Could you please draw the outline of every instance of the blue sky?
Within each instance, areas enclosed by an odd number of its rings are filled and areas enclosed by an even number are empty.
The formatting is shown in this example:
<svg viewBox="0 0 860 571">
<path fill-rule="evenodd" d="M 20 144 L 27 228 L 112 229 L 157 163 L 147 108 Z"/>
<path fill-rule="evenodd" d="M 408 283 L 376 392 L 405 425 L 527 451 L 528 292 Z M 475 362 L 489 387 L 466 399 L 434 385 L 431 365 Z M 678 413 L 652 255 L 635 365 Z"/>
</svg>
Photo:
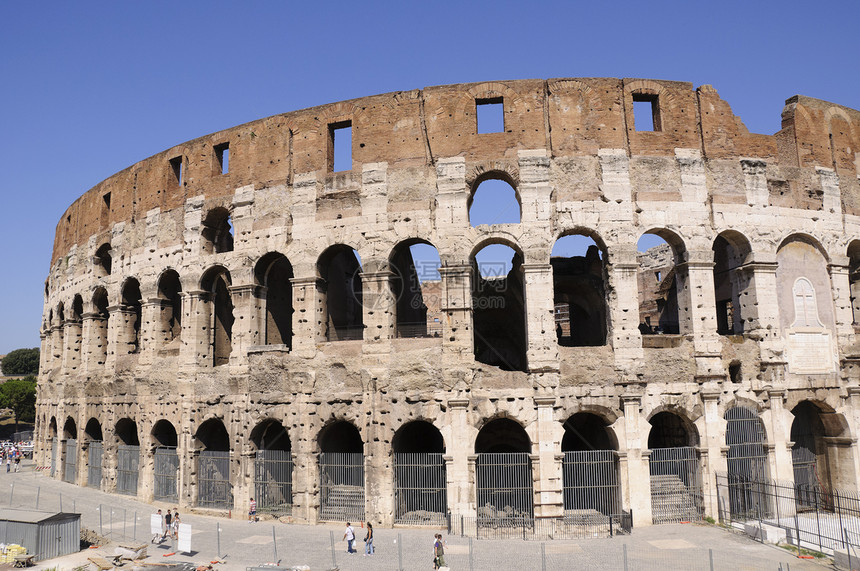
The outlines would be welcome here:
<svg viewBox="0 0 860 571">
<path fill-rule="evenodd" d="M 186 140 L 266 116 L 355 97 L 442 84 L 507 79 L 598 76 L 658 78 L 712 84 L 753 132 L 777 132 L 784 100 L 798 92 L 860 109 L 857 39 L 860 2 L 706 2 L 338 2 L 3 2 L 0 23 L 0 248 L 4 278 L 0 282 L 0 354 L 19 347 L 38 346 L 43 284 L 49 267 L 55 225 L 69 204 L 98 182 L 140 160 Z"/>
</svg>

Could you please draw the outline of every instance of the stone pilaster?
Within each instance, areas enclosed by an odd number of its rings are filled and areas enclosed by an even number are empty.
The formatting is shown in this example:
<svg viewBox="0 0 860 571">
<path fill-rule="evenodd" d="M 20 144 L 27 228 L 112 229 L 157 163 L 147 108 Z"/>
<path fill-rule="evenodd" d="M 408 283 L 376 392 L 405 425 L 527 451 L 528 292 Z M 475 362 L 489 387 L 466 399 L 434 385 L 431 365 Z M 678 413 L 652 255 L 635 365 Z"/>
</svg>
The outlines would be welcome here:
<svg viewBox="0 0 860 571">
<path fill-rule="evenodd" d="M 676 277 L 679 293 L 679 321 L 683 324 L 681 330 L 693 335 L 696 364 L 696 375 L 708 377 L 725 375 L 720 356 L 721 344 L 717 333 L 716 310 L 713 272 L 714 264 L 712 251 L 688 251 L 686 261 L 676 267 Z"/>
<path fill-rule="evenodd" d="M 851 296 L 851 289 L 849 275 L 849 262 L 847 257 L 840 257 L 827 266 L 830 274 L 836 331 L 839 343 L 840 353 L 855 343 L 854 318 Z"/>
<path fill-rule="evenodd" d="M 562 464 L 558 459 L 561 448 L 561 438 L 563 431 L 559 423 L 554 421 L 553 410 L 556 401 L 555 397 L 535 397 L 534 402 L 537 412 L 537 427 L 536 431 L 538 451 L 534 456 L 533 465 L 535 469 L 534 477 L 535 517 L 563 517 L 563 487 Z"/>
<path fill-rule="evenodd" d="M 544 223 L 550 220 L 552 200 L 551 202 L 552 187 L 550 183 L 550 161 L 546 148 L 536 150 L 518 150 L 518 159 L 519 181 L 518 190 L 522 205 L 521 224 L 537 223 Z"/>
<path fill-rule="evenodd" d="M 447 447 L 446 466 L 448 506 L 453 514 L 470 515 L 476 512 L 474 483 L 475 458 L 472 454 L 472 449 L 468 444 L 465 438 L 459 438 L 455 436 L 469 434 L 468 425 L 468 412 L 469 400 L 448 400 L 448 412 L 447 417 L 450 433 L 453 437 Z"/>
<path fill-rule="evenodd" d="M 708 192 L 705 168 L 700 149 L 693 149 L 675 148 L 675 158 L 679 166 L 681 179 L 681 198 L 686 207 L 705 212 L 707 203 Z"/>
<path fill-rule="evenodd" d="M 232 300 L 234 321 L 232 330 L 230 364 L 235 365 L 247 362 L 246 358 L 248 346 L 260 345 L 260 332 L 262 324 L 258 319 L 260 312 L 260 305 L 259 286 L 252 284 L 231 285 L 228 289 Z"/>
<path fill-rule="evenodd" d="M 765 207 L 768 206 L 769 198 L 766 175 L 766 162 L 760 159 L 751 158 L 740 160 L 743 173 L 747 204 L 751 206 Z"/>
<path fill-rule="evenodd" d="M 81 365 L 82 324 L 82 322 L 68 320 L 63 324 L 64 330 L 63 338 L 64 342 L 62 368 L 66 374 L 76 374 Z"/>
<path fill-rule="evenodd" d="M 440 233 L 445 233 L 445 228 L 451 228 L 458 232 L 469 226 L 468 213 L 468 191 L 465 180 L 466 169 L 464 157 L 440 158 L 436 164 L 437 188 L 436 203 L 436 226 Z"/>
<path fill-rule="evenodd" d="M 819 177 L 823 194 L 823 201 L 822 210 L 825 216 L 834 219 L 837 223 L 841 223 L 842 219 L 842 205 L 841 194 L 838 175 L 833 169 L 817 166 L 815 170 Z"/>
<path fill-rule="evenodd" d="M 253 217 L 254 194 L 254 185 L 252 184 L 235 189 L 231 212 L 234 234 L 234 251 L 241 251 L 248 248 L 253 229 L 254 215 Z"/>
<path fill-rule="evenodd" d="M 558 342 L 555 327 L 553 297 L 553 270 L 550 264 L 523 264 L 522 266 L 526 311 L 527 357 L 529 372 L 558 372 L 559 368 Z"/>
<path fill-rule="evenodd" d="M 466 264 L 442 266 L 440 270 L 442 292 L 441 309 L 445 318 L 443 326 L 443 350 L 448 353 L 460 355 L 461 360 L 472 360 L 473 330 L 471 279 L 471 267 Z"/>
<path fill-rule="evenodd" d="M 625 435 L 627 458 L 627 479 L 629 490 L 627 497 L 629 508 L 633 510 L 635 526 L 650 525 L 652 521 L 652 514 L 650 484 L 650 475 L 648 459 L 647 441 L 643 443 L 642 436 L 647 438 L 648 430 L 643 430 L 641 412 L 641 396 L 637 394 L 624 394 L 622 398 L 624 417 Z"/>
<path fill-rule="evenodd" d="M 727 469 L 727 458 L 723 451 L 725 447 L 725 430 L 726 422 L 719 412 L 719 401 L 721 394 L 718 388 L 707 390 L 703 388 L 700 393 L 703 406 L 703 415 L 701 421 L 697 423 L 700 435 L 699 452 L 700 453 L 705 514 L 717 519 L 719 508 L 716 486 L 716 474 L 720 472 L 725 473 Z"/>
<path fill-rule="evenodd" d="M 391 292 L 390 281 L 392 274 L 388 270 L 378 272 L 364 272 L 360 273 L 362 287 L 363 321 L 365 327 L 364 334 L 364 351 L 387 352 L 390 341 L 394 336 L 394 299 Z"/>
<path fill-rule="evenodd" d="M 321 329 L 320 329 L 318 308 L 321 304 L 318 298 L 318 279 L 314 276 L 308 277 L 295 277 L 291 279 L 293 301 L 293 331 L 292 352 L 302 357 L 312 357 L 315 351 L 316 344 L 320 337 Z"/>
<path fill-rule="evenodd" d="M 609 293 L 607 303 L 611 328 L 609 342 L 612 346 L 617 369 L 626 371 L 640 363 L 643 356 L 642 341 L 639 329 L 638 285 L 637 278 L 639 266 L 634 248 L 620 249 L 611 256 L 607 267 L 608 289 Z"/>
</svg>

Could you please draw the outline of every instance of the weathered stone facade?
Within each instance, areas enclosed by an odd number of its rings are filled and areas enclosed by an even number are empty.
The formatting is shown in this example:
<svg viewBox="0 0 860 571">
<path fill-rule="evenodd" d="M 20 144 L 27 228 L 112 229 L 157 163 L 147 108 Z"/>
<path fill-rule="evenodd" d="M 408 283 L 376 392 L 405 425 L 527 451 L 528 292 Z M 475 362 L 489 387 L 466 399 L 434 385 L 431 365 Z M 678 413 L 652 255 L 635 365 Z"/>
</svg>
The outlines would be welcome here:
<svg viewBox="0 0 860 571">
<path fill-rule="evenodd" d="M 319 460 L 325 429 L 342 420 L 357 428 L 364 457 L 367 518 L 390 526 L 396 518 L 393 448 L 399 429 L 422 420 L 442 433 L 448 511 L 466 515 L 476 513 L 475 455 L 502 448 L 478 444 L 480 433 L 497 419 L 512 419 L 528 436 L 517 450 L 531 454 L 534 516 L 555 517 L 564 512 L 563 442 L 576 414 L 589 413 L 605 424 L 608 445 L 616 451 L 622 508 L 632 509 L 638 525 L 650 523 L 649 438 L 656 415 L 673 413 L 701 462 L 706 514 L 715 512 L 714 473 L 727 470 L 726 411 L 741 404 L 756 413 L 764 428 L 769 478 L 792 480 L 792 427 L 798 410 L 812 410 L 820 477 L 829 486 L 856 487 L 860 468 L 856 437 L 860 421 L 860 373 L 855 335 L 860 244 L 860 111 L 801 96 L 787 100 L 780 131 L 772 136 L 750 134 L 712 87 L 657 80 L 586 78 L 464 84 L 385 94 L 274 116 L 193 140 L 137 163 L 97 185 L 73 203 L 58 224 L 45 301 L 37 411 L 37 463 L 51 465 L 53 438 L 58 479 L 67 463 L 75 467 L 68 479 L 88 485 L 87 450 L 92 442 L 103 442 L 102 489 L 117 490 L 117 447 L 140 445 L 138 497 L 151 501 L 155 495 L 153 450 L 158 446 L 177 447 L 179 505 L 198 506 L 198 456 L 203 449 L 228 450 L 233 503 L 240 510 L 253 494 L 254 454 L 266 446 L 261 427 L 282 425 L 293 460 L 292 515 L 302 522 L 321 519 Z M 605 341 L 595 346 L 561 346 L 554 318 L 553 244 L 568 233 L 590 236 L 602 252 Z M 475 253 L 490 242 L 511 246 L 519 256 L 504 285 L 521 293 L 505 306 L 511 324 L 521 319 L 522 365 L 494 366 L 475 358 L 477 328 Z M 441 278 L 422 311 L 440 320 L 434 335 L 400 336 L 393 273 L 398 247 L 417 241 L 430 243 L 440 252 Z M 672 247 L 676 334 L 649 335 L 639 314 L 644 278 L 655 280 L 654 267 L 640 268 L 636 242 L 645 231 L 660 235 Z M 521 207 L 520 223 L 472 227 L 468 214 L 473 192 L 487 177 L 510 181 Z M 504 129 L 495 133 L 477 133 L 476 108 L 487 101 L 503 105 Z M 352 129 L 352 170 L 333 173 L 334 135 L 346 126 Z M 632 111 L 636 101 L 651 102 L 655 130 L 636 131 Z M 78 463 L 66 462 L 64 440 L 80 443 Z"/>
</svg>

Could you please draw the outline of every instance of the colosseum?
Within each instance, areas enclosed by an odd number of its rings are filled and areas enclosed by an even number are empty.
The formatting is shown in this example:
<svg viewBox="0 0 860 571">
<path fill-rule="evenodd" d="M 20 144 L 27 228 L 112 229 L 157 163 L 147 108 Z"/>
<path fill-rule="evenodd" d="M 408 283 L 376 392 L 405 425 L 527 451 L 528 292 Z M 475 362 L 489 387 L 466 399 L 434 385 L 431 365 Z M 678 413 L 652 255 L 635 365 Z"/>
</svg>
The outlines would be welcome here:
<svg viewBox="0 0 860 571">
<path fill-rule="evenodd" d="M 739 500 L 719 487 L 720 477 L 787 482 L 830 489 L 859 487 L 860 353 L 856 337 L 860 318 L 860 111 L 799 95 L 787 100 L 775 135 L 751 134 L 711 85 L 644 79 L 581 78 L 460 84 L 388 93 L 273 116 L 192 140 L 134 164 L 88 190 L 67 209 L 58 223 L 45 292 L 36 430 L 36 462 L 60 480 L 196 510 L 245 512 L 252 497 L 262 512 L 303 522 L 371 520 L 385 525 L 474 525 L 501 520 L 645 525 L 715 515 L 723 503 Z M 499 203 L 504 195 L 519 207 L 512 220 L 483 224 L 474 219 L 479 202 Z M 512 252 L 503 272 L 489 272 L 479 263 L 483 249 L 502 246 Z M 584 247 L 571 255 L 556 247 L 573 236 Z"/>
</svg>

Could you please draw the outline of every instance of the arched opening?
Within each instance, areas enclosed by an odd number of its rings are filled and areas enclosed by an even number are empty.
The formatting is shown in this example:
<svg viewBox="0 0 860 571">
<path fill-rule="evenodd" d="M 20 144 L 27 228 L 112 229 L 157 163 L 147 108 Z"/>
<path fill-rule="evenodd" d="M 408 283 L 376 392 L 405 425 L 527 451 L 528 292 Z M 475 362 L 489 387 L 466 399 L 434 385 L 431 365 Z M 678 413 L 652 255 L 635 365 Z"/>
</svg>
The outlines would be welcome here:
<svg viewBox="0 0 860 571">
<path fill-rule="evenodd" d="M 103 365 L 106 361 L 108 349 L 107 347 L 109 320 L 110 316 L 108 311 L 109 303 L 106 289 L 102 287 L 98 287 L 94 292 L 92 304 L 94 310 L 91 329 L 93 338 L 91 342 L 91 348 L 96 365 Z"/>
<path fill-rule="evenodd" d="M 154 480 L 153 495 L 154 499 L 171 502 L 178 502 L 179 460 L 177 449 L 178 441 L 176 429 L 170 421 L 162 419 L 155 423 L 151 431 L 151 435 L 154 448 L 153 452 L 154 460 Z"/>
<path fill-rule="evenodd" d="M 126 352 L 130 354 L 139 352 L 140 348 L 140 334 L 142 319 L 142 297 L 139 282 L 134 278 L 129 278 L 123 286 L 121 296 L 121 316 L 122 322 L 123 340 L 127 348 Z"/>
<path fill-rule="evenodd" d="M 564 422 L 564 434 L 562 439 L 563 465 L 563 500 L 565 520 L 574 523 L 583 524 L 608 523 L 608 518 L 621 513 L 621 498 L 618 474 L 618 459 L 614 437 L 603 417 L 589 412 L 581 412 L 573 415 Z"/>
<path fill-rule="evenodd" d="M 112 251 L 110 243 L 103 243 L 97 250 L 93 259 L 93 262 L 96 269 L 96 274 L 102 277 L 110 276 L 112 269 Z"/>
<path fill-rule="evenodd" d="M 390 257 L 390 266 L 392 274 L 390 281 L 391 292 L 395 301 L 396 336 L 401 338 L 430 337 L 438 337 L 442 335 L 441 280 L 439 270 L 441 263 L 438 252 L 429 242 L 417 239 L 402 242 L 395 247 Z"/>
<path fill-rule="evenodd" d="M 748 513 L 768 513 L 769 503 L 765 488 L 769 483 L 766 443 L 764 427 L 756 412 L 743 406 L 736 406 L 727 410 L 724 416 L 726 423 L 727 466 L 729 489 L 729 505 L 732 517 L 743 517 Z"/>
<path fill-rule="evenodd" d="M 229 435 L 221 419 L 209 419 L 201 424 L 195 435 L 195 443 L 198 451 L 197 490 L 197 506 L 205 508 L 220 509 L 230 509 L 233 504 L 232 486 L 230 476 L 231 452 Z"/>
<path fill-rule="evenodd" d="M 855 240 L 850 243 L 848 248 L 849 264 L 849 273 L 850 295 L 853 318 L 853 323 L 855 326 L 860 325 L 860 240 Z"/>
<path fill-rule="evenodd" d="M 209 293 L 209 301 L 205 303 L 209 313 L 208 319 L 210 326 L 210 340 L 212 351 L 213 366 L 218 366 L 228 364 L 232 350 L 232 328 L 235 320 L 233 312 L 234 308 L 232 297 L 230 292 L 231 280 L 229 272 L 224 267 L 215 267 L 206 272 L 201 282 L 202 289 Z"/>
<path fill-rule="evenodd" d="M 639 295 L 640 331 L 643 335 L 658 334 L 677 334 L 681 331 L 678 293 L 683 286 L 676 265 L 681 253 L 666 240 L 672 234 L 655 230 L 642 235 L 637 243 L 639 270 L 637 278 Z"/>
<path fill-rule="evenodd" d="M 292 323 L 293 309 L 291 280 L 294 276 L 292 266 L 284 255 L 277 253 L 269 253 L 262 257 L 255 267 L 255 276 L 258 284 L 262 286 L 262 292 L 265 302 L 264 345 L 285 345 L 291 349 L 292 337 Z"/>
<path fill-rule="evenodd" d="M 850 488 L 855 485 L 852 447 L 847 445 L 848 439 L 844 438 L 845 422 L 843 418 L 827 406 L 808 401 L 802 401 L 791 410 L 794 417 L 791 428 L 792 454 L 796 497 L 804 505 L 813 507 L 817 503 L 830 503 L 825 498 L 829 497 L 832 490 Z"/>
<path fill-rule="evenodd" d="M 475 464 L 476 478 L 477 517 L 479 527 L 497 527 L 524 526 L 533 516 L 533 483 L 531 459 L 532 444 L 523 427 L 515 421 L 507 418 L 497 418 L 486 423 L 478 433 L 475 443 L 476 460 Z"/>
<path fill-rule="evenodd" d="M 76 370 L 80 362 L 82 335 L 83 303 L 83 298 L 77 293 L 73 298 L 71 309 L 66 329 L 68 349 L 67 360 L 68 367 L 72 370 Z"/>
<path fill-rule="evenodd" d="M 750 246 L 744 237 L 735 232 L 724 232 L 715 239 L 712 249 L 714 253 L 714 264 L 713 274 L 716 312 L 717 332 L 722 335 L 742 334 L 744 330 L 744 304 L 741 297 L 748 295 L 749 279 L 744 274 L 741 268 L 750 254 Z"/>
<path fill-rule="evenodd" d="M 523 261 L 523 255 L 509 246 L 501 244 L 490 244 L 480 249 L 472 259 L 472 285 L 474 352 L 476 361 L 508 371 L 527 371 L 526 349 L 527 345 L 526 332 L 524 287 L 521 268 Z"/>
<path fill-rule="evenodd" d="M 77 475 L 77 460 L 78 454 L 77 427 L 73 417 L 68 417 L 64 425 L 63 436 L 65 441 L 64 460 L 63 458 L 64 466 L 63 480 L 70 483 L 76 483 Z"/>
<path fill-rule="evenodd" d="M 85 428 L 85 437 L 88 442 L 87 447 L 87 486 L 92 488 L 101 489 L 103 470 L 103 437 L 102 428 L 100 422 L 94 418 L 90 418 Z"/>
<path fill-rule="evenodd" d="M 291 452 L 291 443 L 288 433 L 281 423 L 273 419 L 266 419 L 258 424 L 251 432 L 250 441 L 256 449 L 254 479 L 254 498 L 256 499 L 258 511 L 279 516 L 290 515 L 292 511 L 292 484 L 293 464 Z"/>
<path fill-rule="evenodd" d="M 51 446 L 51 454 L 50 475 L 53 479 L 56 475 L 57 468 L 59 464 L 59 444 L 57 422 L 55 417 L 51 417 L 48 427 L 48 435 Z"/>
<path fill-rule="evenodd" d="M 584 234 L 571 234 L 559 238 L 553 247 L 550 262 L 553 272 L 555 326 L 558 344 L 566 347 L 597 346 L 606 344 L 607 323 L 605 252 L 601 251 L 594 239 Z"/>
<path fill-rule="evenodd" d="M 202 239 L 201 243 L 202 249 L 204 254 L 231 252 L 234 248 L 234 231 L 230 212 L 226 208 L 220 207 L 210 210 L 202 224 Z"/>
<path fill-rule="evenodd" d="M 329 247 L 319 258 L 317 266 L 320 280 L 319 287 L 326 313 L 320 326 L 323 337 L 328 341 L 359 340 L 363 338 L 363 318 L 361 264 L 357 251 L 350 247 L 342 244 Z"/>
<path fill-rule="evenodd" d="M 517 224 L 521 222 L 521 207 L 518 194 L 512 183 L 513 182 L 506 173 L 499 171 L 493 171 L 483 175 L 477 182 L 468 203 L 470 224 L 474 227 L 484 224 L 488 225 L 508 223 Z"/>
<path fill-rule="evenodd" d="M 352 423 L 345 421 L 337 421 L 321 429 L 318 438 L 320 453 L 319 461 L 321 490 L 320 519 L 339 521 L 362 521 L 365 517 L 365 498 L 363 441 L 358 430 Z"/>
<path fill-rule="evenodd" d="M 117 421 L 115 428 L 115 434 L 117 441 L 116 492 L 125 495 L 137 495 L 140 461 L 140 447 L 136 423 L 127 417 Z"/>
<path fill-rule="evenodd" d="M 652 505 L 652 518 L 655 523 L 676 523 L 701 518 L 704 508 L 702 484 L 698 454 L 696 448 L 697 436 L 693 427 L 682 417 L 671 412 L 662 411 L 650 418 L 651 427 L 648 440 L 648 446 L 650 450 L 649 463 Z"/>
<path fill-rule="evenodd" d="M 438 429 L 428 421 L 413 421 L 402 426 L 395 434 L 392 441 L 394 456 L 395 482 L 395 523 L 439 526 L 443 524 L 447 510 L 447 481 L 445 463 L 443 457 L 445 450 L 443 437 Z"/>
<path fill-rule="evenodd" d="M 53 354 L 57 364 L 62 364 L 62 360 L 64 351 L 64 340 L 65 308 L 64 304 L 60 302 L 57 307 L 56 318 L 56 322 L 52 324 L 52 328 L 55 334 Z"/>
<path fill-rule="evenodd" d="M 167 350 L 174 349 L 178 351 L 181 340 L 182 322 L 182 287 L 178 273 L 174 270 L 167 270 L 160 276 L 157 286 L 157 292 L 159 304 L 159 347 Z"/>
</svg>

